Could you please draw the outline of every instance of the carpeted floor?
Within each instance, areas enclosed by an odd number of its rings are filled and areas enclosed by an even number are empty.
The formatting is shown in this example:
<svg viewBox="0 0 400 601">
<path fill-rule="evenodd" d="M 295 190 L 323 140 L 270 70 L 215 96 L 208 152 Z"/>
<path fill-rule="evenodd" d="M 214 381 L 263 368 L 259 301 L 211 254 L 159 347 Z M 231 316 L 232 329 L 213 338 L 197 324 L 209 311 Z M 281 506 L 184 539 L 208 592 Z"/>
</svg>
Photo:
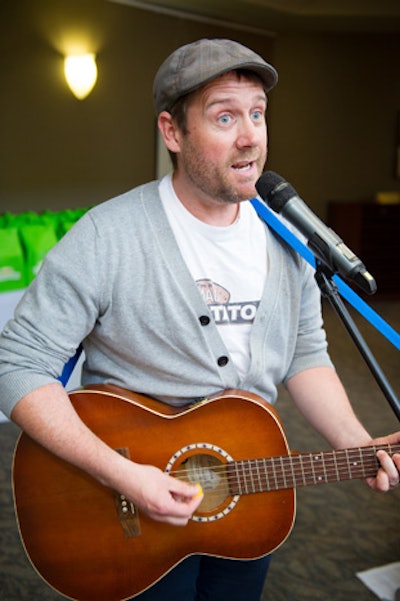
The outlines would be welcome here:
<svg viewBox="0 0 400 601">
<path fill-rule="evenodd" d="M 372 492 L 363 482 L 353 481 L 298 489 L 298 502 L 296 523 L 289 539 L 275 553 L 261 601 L 374 601 L 375 597 L 356 577 L 356 572 L 400 560 L 400 490 L 384 495 Z M 10 481 L 10 472 L 13 450 L 18 433 L 17 428 L 10 423 L 0 424 L 0 601 L 55 601 L 63 598 L 42 582 L 25 557 L 14 519 Z M 324 315 L 333 359 L 358 413 L 374 436 L 398 429 L 397 419 L 338 319 L 329 306 L 324 306 Z M 396 394 L 400 394 L 399 352 L 365 320 L 351 310 L 354 317 Z M 285 425 L 292 450 L 309 451 L 326 449 L 327 445 L 304 421 L 293 408 L 283 389 L 278 409 Z M 400 302 L 376 301 L 371 306 L 398 331 L 400 330 Z"/>
</svg>

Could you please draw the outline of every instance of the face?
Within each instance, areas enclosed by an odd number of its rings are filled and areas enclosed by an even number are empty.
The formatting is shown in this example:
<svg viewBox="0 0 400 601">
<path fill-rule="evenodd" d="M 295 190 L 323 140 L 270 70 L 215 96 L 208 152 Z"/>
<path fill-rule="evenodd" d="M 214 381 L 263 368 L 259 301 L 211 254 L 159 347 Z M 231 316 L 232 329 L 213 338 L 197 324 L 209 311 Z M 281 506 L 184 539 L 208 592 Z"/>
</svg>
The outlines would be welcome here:
<svg viewBox="0 0 400 601">
<path fill-rule="evenodd" d="M 198 199 L 210 204 L 234 203 L 251 198 L 256 194 L 255 183 L 261 174 L 265 164 L 267 151 L 267 132 L 265 118 L 267 100 L 262 84 L 256 80 L 249 80 L 232 72 L 217 78 L 193 94 L 187 109 L 187 133 L 177 132 L 179 149 L 177 153 L 178 167 L 174 181 L 182 188 L 183 193 L 195 195 Z"/>
</svg>

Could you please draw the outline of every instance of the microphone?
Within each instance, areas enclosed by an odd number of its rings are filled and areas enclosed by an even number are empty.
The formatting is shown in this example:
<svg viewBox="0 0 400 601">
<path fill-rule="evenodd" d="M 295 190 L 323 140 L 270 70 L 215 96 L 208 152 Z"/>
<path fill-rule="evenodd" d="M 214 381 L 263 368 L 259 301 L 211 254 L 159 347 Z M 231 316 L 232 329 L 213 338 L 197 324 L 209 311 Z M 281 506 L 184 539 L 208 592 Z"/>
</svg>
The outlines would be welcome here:
<svg viewBox="0 0 400 601">
<path fill-rule="evenodd" d="M 256 188 L 259 195 L 275 213 L 280 213 L 306 237 L 308 246 L 320 262 L 326 265 L 333 274 L 338 273 L 343 277 L 355 283 L 365 292 L 369 294 L 375 293 L 377 288 L 375 280 L 358 257 L 346 246 L 340 237 L 317 217 L 297 194 L 295 189 L 279 175 L 272 171 L 267 171 L 256 181 Z"/>
</svg>

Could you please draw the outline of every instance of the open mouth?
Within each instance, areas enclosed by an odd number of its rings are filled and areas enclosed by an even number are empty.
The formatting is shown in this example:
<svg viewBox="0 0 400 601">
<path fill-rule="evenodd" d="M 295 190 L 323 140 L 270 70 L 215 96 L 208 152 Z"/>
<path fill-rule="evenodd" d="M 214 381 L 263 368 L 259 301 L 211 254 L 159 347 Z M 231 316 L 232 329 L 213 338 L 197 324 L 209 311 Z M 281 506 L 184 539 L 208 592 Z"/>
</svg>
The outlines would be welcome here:
<svg viewBox="0 0 400 601">
<path fill-rule="evenodd" d="M 254 164 L 254 161 L 249 161 L 251 162 L 243 162 L 237 163 L 232 165 L 232 167 L 235 171 L 242 172 L 250 171 Z"/>
</svg>

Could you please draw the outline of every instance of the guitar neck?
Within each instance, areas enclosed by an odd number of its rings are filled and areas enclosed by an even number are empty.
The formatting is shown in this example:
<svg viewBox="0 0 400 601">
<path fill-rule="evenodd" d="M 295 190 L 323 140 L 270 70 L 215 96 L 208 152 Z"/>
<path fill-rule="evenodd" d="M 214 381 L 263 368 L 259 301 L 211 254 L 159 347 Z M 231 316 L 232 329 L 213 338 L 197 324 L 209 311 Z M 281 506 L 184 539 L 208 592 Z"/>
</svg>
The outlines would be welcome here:
<svg viewBox="0 0 400 601">
<path fill-rule="evenodd" d="M 310 453 L 303 453 L 258 459 L 243 460 L 229 463 L 227 467 L 229 477 L 231 493 L 240 495 L 306 486 L 355 479 L 362 479 L 375 476 L 379 467 L 379 462 L 376 456 L 377 451 L 383 449 L 391 455 L 400 452 L 400 445 L 378 445 L 365 447 Z"/>
</svg>

